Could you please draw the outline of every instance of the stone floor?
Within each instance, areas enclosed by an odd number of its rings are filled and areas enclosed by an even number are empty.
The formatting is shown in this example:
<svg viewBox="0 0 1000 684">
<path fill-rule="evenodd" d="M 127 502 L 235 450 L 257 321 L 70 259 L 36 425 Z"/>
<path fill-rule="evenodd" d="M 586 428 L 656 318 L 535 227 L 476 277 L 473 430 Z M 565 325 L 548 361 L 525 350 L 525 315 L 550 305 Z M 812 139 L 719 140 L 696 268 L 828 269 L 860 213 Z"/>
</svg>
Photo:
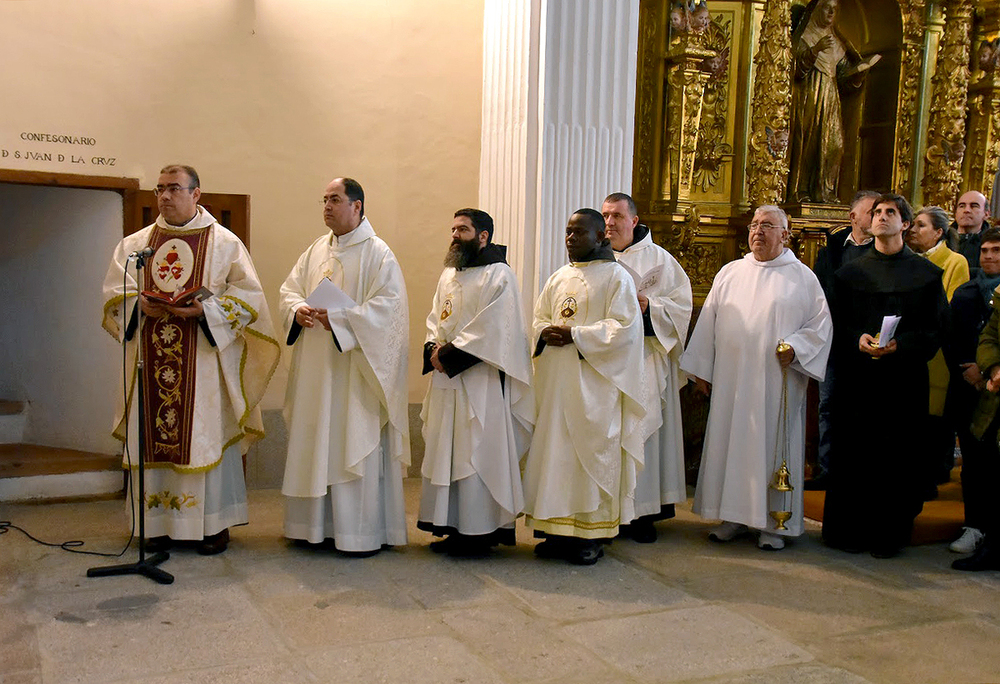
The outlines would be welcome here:
<svg viewBox="0 0 1000 684">
<path fill-rule="evenodd" d="M 150 683 L 241 682 L 570 683 L 642 683 L 665 682 L 859 684 L 865 682 L 1000 682 L 1000 573 L 960 574 L 947 568 L 953 557 L 942 544 L 909 549 L 899 558 L 882 561 L 830 551 L 820 544 L 816 527 L 781 553 L 762 552 L 746 539 L 719 546 L 706 541 L 707 524 L 685 510 L 660 526 L 660 541 L 649 546 L 617 541 L 598 565 L 582 569 L 533 557 L 529 535 L 519 528 L 519 545 L 484 560 L 455 560 L 430 553 L 430 537 L 414 527 L 419 482 L 407 480 L 412 543 L 365 560 L 291 547 L 281 536 L 281 499 L 277 490 L 251 491 L 251 525 L 235 530 L 229 551 L 218 557 L 201 557 L 188 550 L 176 551 L 162 567 L 177 576 L 174 585 L 162 586 L 140 577 L 85 578 L 86 568 L 114 562 L 40 546 L 14 530 L 0 538 L 0 682 L 143 682 Z M 57 505 L 0 505 L 0 516 L 46 540 L 84 539 L 92 550 L 115 550 L 123 544 L 121 500 Z"/>
</svg>

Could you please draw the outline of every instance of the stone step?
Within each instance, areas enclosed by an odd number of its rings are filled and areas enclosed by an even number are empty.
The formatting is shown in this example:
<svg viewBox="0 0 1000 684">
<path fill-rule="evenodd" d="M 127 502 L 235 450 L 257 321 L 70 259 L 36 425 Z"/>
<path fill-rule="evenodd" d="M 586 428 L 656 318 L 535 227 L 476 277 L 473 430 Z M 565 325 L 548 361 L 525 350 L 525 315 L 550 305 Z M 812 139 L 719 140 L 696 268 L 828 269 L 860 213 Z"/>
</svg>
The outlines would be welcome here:
<svg viewBox="0 0 1000 684">
<path fill-rule="evenodd" d="M 59 499 L 104 496 L 121 492 L 124 488 L 124 476 L 119 455 L 99 454 L 63 448 L 25 444 L 0 444 L 0 502 Z"/>
<path fill-rule="evenodd" d="M 24 402 L 8 400 L 0 400 L 0 416 L 23 414 L 24 408 Z"/>
</svg>

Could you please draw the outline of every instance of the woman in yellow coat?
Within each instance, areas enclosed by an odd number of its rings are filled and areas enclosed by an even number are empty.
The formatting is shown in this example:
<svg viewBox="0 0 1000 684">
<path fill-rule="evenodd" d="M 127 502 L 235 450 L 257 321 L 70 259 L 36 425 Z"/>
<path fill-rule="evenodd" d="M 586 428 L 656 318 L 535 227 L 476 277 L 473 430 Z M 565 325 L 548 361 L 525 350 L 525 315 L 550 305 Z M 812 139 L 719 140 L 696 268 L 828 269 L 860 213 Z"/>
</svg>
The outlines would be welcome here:
<svg viewBox="0 0 1000 684">
<path fill-rule="evenodd" d="M 956 289 L 970 278 L 969 266 L 965 257 L 949 248 L 948 244 L 950 216 L 938 206 L 927 206 L 918 211 L 906 236 L 908 246 L 942 269 L 942 282 L 949 304 Z M 929 397 L 929 418 L 927 426 L 927 453 L 925 461 L 927 476 L 927 498 L 934 498 L 936 484 L 949 479 L 953 460 L 955 439 L 953 431 L 943 417 L 949 378 L 949 373 L 943 354 L 940 349 L 928 365 L 930 386 Z"/>
</svg>

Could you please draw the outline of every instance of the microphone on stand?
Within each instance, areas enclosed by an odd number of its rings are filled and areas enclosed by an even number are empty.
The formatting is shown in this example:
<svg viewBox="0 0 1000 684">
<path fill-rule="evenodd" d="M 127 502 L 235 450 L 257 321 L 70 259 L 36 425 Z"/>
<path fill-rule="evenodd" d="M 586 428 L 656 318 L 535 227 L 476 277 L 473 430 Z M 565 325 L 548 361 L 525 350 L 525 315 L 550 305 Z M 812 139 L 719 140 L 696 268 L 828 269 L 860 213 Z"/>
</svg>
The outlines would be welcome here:
<svg viewBox="0 0 1000 684">
<path fill-rule="evenodd" d="M 141 250 L 135 251 L 129 254 L 129 258 L 148 258 L 152 256 L 156 251 L 151 247 L 147 247 Z"/>
</svg>

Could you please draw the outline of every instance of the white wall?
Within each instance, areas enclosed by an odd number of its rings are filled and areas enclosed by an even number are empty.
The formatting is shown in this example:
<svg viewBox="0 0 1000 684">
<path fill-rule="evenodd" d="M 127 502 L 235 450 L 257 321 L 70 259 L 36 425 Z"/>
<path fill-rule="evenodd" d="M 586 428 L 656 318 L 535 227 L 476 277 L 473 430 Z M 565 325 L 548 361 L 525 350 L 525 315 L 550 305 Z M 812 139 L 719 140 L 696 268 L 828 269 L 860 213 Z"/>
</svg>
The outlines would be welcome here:
<svg viewBox="0 0 1000 684">
<path fill-rule="evenodd" d="M 173 0 L 164 3 L 129 0 L 32 0 L 28 2 L 0 2 L 0 139 L 0 168 L 136 177 L 144 189 L 153 187 L 160 167 L 171 162 L 192 164 L 200 171 L 205 191 L 249 194 L 252 198 L 251 250 L 273 309 L 279 287 L 300 252 L 324 229 L 318 200 L 328 180 L 339 175 L 353 175 L 366 188 L 366 210 L 374 226 L 400 258 L 411 302 L 411 400 L 419 401 L 425 387 L 418 364 L 425 318 L 440 269 L 454 209 L 477 203 L 481 118 L 483 1 L 477 0 Z M 26 131 L 94 137 L 95 146 L 23 141 Z M 279 371 L 264 408 L 281 406 L 285 375 Z M 64 162 L 15 159 L 15 152 L 64 153 Z M 94 156 L 115 157 L 115 167 L 94 166 Z M 87 164 L 71 164 L 70 155 L 81 156 Z"/>
<path fill-rule="evenodd" d="M 101 287 L 107 268 L 107 258 L 121 236 L 122 198 L 117 192 L 0 184 L 0 290 L 3 294 L 0 309 L 0 398 L 29 401 L 24 442 L 104 453 L 117 453 L 119 445 L 110 435 L 121 364 L 117 343 L 99 326 L 103 302 Z"/>
</svg>

